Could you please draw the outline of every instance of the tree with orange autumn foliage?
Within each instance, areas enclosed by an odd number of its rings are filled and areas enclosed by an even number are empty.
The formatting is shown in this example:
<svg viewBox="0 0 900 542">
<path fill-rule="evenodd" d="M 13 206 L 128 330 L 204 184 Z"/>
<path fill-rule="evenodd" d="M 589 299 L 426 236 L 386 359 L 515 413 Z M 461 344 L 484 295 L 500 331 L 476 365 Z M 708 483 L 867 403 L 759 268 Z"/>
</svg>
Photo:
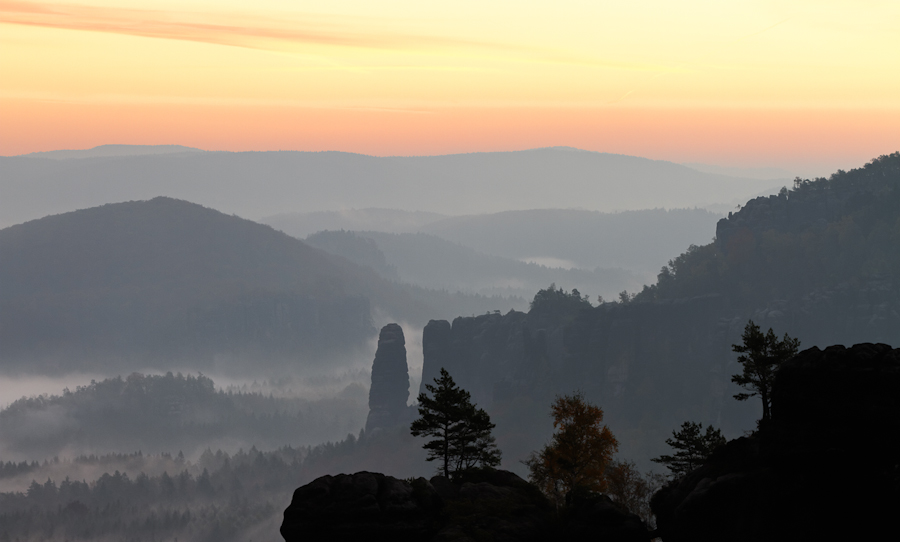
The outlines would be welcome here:
<svg viewBox="0 0 900 542">
<path fill-rule="evenodd" d="M 605 471 L 618 447 L 618 443 L 606 425 L 601 425 L 603 418 L 603 410 L 587 401 L 579 391 L 571 396 L 558 396 L 552 405 L 555 432 L 550 443 L 539 452 L 533 452 L 525 463 L 530 469 L 529 479 L 559 504 L 565 502 L 565 495 L 574 489 L 605 493 L 607 489 Z"/>
</svg>

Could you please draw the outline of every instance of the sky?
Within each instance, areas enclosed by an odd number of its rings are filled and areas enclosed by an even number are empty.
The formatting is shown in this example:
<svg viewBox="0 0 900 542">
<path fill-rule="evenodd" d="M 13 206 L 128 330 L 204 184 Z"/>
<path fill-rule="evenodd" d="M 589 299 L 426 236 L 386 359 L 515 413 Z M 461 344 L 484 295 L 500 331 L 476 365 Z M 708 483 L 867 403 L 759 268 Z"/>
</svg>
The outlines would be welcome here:
<svg viewBox="0 0 900 542">
<path fill-rule="evenodd" d="M 110 144 L 179 144 L 211 150 L 341 150 L 376 155 L 423 155 L 565 146 L 667 160 L 739 167 L 779 167 L 800 173 L 858 166 L 878 155 L 900 150 L 900 2 L 859 0 L 655 1 L 412 1 L 156 0 L 98 0 L 59 2 L 0 0 L 0 156 Z"/>
</svg>

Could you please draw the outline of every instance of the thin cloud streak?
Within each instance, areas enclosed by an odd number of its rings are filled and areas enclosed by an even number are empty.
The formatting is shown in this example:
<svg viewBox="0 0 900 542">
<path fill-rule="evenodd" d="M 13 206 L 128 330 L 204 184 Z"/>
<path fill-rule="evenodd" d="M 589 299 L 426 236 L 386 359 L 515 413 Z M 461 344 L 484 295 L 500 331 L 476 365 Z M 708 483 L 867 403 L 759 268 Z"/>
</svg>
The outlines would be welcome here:
<svg viewBox="0 0 900 542">
<path fill-rule="evenodd" d="M 112 8 L 58 4 L 2 1 L 0 5 L 0 22 L 4 23 L 38 27 L 111 33 L 134 36 L 188 41 L 266 50 L 283 50 L 276 42 L 301 44 L 383 49 L 419 49 L 425 47 L 485 47 L 504 48 L 500 45 L 486 44 L 450 38 L 402 34 L 354 32 L 321 22 L 292 21 L 286 26 L 282 20 L 267 19 L 241 14 L 222 15 L 121 8 Z M 232 24 L 232 20 L 240 20 L 243 24 Z M 328 26 L 333 27 L 324 31 L 320 28 Z M 217 22 L 204 22 L 213 19 Z"/>
<path fill-rule="evenodd" d="M 292 51 L 296 46 L 318 46 L 418 52 L 429 50 L 452 50 L 456 56 L 466 56 L 465 50 L 479 50 L 477 57 L 483 60 L 500 60 L 496 55 L 512 53 L 518 62 L 579 65 L 626 71 L 658 71 L 665 68 L 657 65 L 610 61 L 526 46 L 396 32 L 374 32 L 354 30 L 354 26 L 361 27 L 373 21 L 359 21 L 355 24 L 335 24 L 320 16 L 308 16 L 303 19 L 265 18 L 243 13 L 204 13 L 130 9 L 0 0 L 0 23 L 35 27 L 105 33 L 121 35 L 194 42 L 276 52 Z"/>
</svg>

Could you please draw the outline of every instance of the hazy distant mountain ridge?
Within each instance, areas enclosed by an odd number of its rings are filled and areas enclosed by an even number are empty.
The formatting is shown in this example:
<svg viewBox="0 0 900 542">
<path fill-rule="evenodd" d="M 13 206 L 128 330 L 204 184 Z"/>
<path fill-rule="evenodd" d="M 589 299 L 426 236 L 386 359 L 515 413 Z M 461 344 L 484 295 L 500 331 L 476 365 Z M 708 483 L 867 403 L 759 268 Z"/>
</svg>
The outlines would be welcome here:
<svg viewBox="0 0 900 542">
<path fill-rule="evenodd" d="M 23 156 L 39 158 L 46 158 L 58 160 L 89 158 L 113 157 L 168 154 L 186 152 L 206 152 L 200 149 L 178 145 L 123 145 L 109 144 L 83 150 L 60 150 L 37 152 L 31 153 Z"/>
<path fill-rule="evenodd" d="M 348 209 L 336 211 L 320 211 L 305 213 L 286 213 L 263 218 L 258 221 L 295 237 L 302 239 L 317 232 L 329 230 L 372 231 L 395 233 L 415 233 L 427 224 L 446 218 L 446 215 L 419 211 L 405 211 L 397 209 L 365 208 L 361 209 Z"/>
<path fill-rule="evenodd" d="M 548 209 L 544 208 L 482 215 L 451 217 L 423 226 L 422 231 L 485 253 L 523 260 L 537 257 L 554 258 L 571 262 L 576 266 L 591 270 L 597 267 L 630 269 L 645 274 L 654 272 L 686 245 L 711 240 L 714 234 L 713 224 L 721 215 L 701 209 L 648 209 L 610 213 L 572 209 Z"/>
<path fill-rule="evenodd" d="M 523 304 L 512 307 L 521 310 L 526 308 L 525 299 L 529 299 L 536 291 L 553 283 L 564 284 L 590 294 L 613 298 L 623 290 L 637 290 L 643 285 L 642 277 L 623 269 L 567 269 L 551 268 L 507 258 L 481 253 L 473 249 L 425 233 L 404 233 L 325 231 L 307 237 L 306 241 L 314 246 L 374 269 L 386 278 L 394 279 L 432 289 L 507 296 L 513 295 L 523 297 Z"/>
<path fill-rule="evenodd" d="M 661 207 L 680 208 L 731 201 L 738 197 L 746 197 L 770 186 L 770 182 L 700 172 L 674 163 L 621 155 L 558 149 L 539 149 L 523 151 L 416 157 L 376 157 L 340 152 L 182 152 L 165 154 L 52 160 L 33 156 L 0 157 L 0 227 L 56 213 L 109 203 L 165 196 L 196 202 L 225 212 L 253 218 L 292 212 L 311 212 L 329 209 L 368 208 L 408 209 L 453 215 L 540 208 L 582 208 L 605 211 Z"/>
</svg>

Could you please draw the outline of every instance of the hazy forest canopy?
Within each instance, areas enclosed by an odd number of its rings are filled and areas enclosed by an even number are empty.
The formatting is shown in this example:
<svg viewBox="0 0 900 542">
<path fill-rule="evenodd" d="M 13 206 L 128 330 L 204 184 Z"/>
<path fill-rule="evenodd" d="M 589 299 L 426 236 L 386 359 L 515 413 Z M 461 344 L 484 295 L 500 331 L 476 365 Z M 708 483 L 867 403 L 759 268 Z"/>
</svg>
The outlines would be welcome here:
<svg viewBox="0 0 900 542">
<path fill-rule="evenodd" d="M 0 228 L 51 214 L 114 202 L 149 199 L 162 195 L 190 201 L 252 219 L 283 213 L 377 207 L 454 215 L 540 208 L 582 208 L 589 201 L 592 210 L 609 211 L 663 207 L 682 208 L 743 201 L 756 194 L 783 185 L 786 181 L 745 179 L 700 172 L 678 164 L 630 156 L 581 151 L 567 148 L 549 148 L 510 152 L 490 152 L 439 156 L 377 157 L 341 152 L 180 152 L 167 154 L 56 159 L 34 156 L 0 157 Z"/>
<path fill-rule="evenodd" d="M 333 397 L 312 400 L 296 397 L 279 397 L 259 393 L 216 390 L 209 377 L 177 374 L 147 375 L 134 373 L 126 377 L 111 378 L 56 395 L 22 398 L 0 411 L 0 457 L 49 457 L 77 453 L 106 453 L 138 450 L 154 453 L 182 450 L 192 458 L 208 447 L 234 450 L 255 445 L 263 449 L 272 449 L 286 444 L 308 446 L 331 440 L 341 439 L 349 433 L 357 433 L 367 413 L 367 389 L 358 383 L 351 383 Z"/>
</svg>

